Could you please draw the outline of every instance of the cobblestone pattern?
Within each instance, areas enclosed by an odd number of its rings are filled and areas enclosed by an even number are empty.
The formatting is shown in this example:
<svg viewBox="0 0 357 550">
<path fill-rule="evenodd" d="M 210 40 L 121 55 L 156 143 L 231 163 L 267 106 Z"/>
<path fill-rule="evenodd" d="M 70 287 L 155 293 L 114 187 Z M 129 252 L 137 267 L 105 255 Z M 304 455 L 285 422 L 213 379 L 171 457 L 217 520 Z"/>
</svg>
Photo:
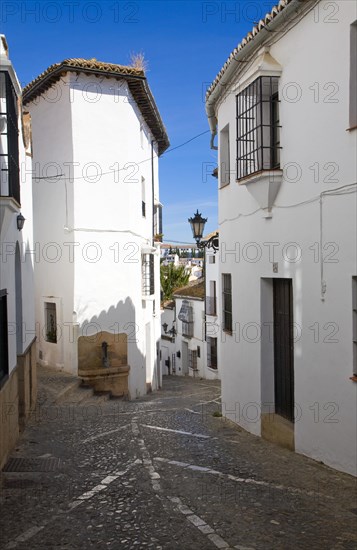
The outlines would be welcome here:
<svg viewBox="0 0 357 550">
<path fill-rule="evenodd" d="M 166 377 L 163 390 L 135 402 L 106 400 L 78 387 L 70 376 L 51 375 L 43 368 L 40 372 L 40 396 L 37 407 L 12 457 L 59 458 L 58 467 L 53 471 L 2 472 L 0 498 L 0 548 L 25 550 L 50 549 L 177 549 L 184 550 L 228 548 L 243 550 L 265 550 L 306 549 L 357 550 L 357 505 L 354 479 L 247 433 L 231 423 L 212 415 L 218 408 L 220 389 L 219 382 L 184 378 Z M 58 399 L 57 386 L 63 397 Z"/>
</svg>

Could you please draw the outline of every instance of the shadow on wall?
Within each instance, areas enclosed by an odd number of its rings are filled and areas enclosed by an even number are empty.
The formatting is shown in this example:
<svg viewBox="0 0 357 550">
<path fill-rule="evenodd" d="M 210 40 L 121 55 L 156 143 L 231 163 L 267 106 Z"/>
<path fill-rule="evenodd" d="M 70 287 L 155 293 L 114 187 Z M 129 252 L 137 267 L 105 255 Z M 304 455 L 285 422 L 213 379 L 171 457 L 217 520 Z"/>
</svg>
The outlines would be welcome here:
<svg viewBox="0 0 357 550">
<path fill-rule="evenodd" d="M 124 375 L 124 369 L 128 367 L 126 376 L 128 377 L 127 386 L 127 392 L 121 394 L 127 393 L 130 399 L 134 399 L 146 394 L 147 368 L 146 354 L 142 352 L 145 342 L 145 334 L 141 334 L 142 330 L 136 322 L 135 308 L 130 298 L 126 298 L 125 302 L 121 301 L 115 306 L 111 306 L 108 311 L 104 311 L 87 319 L 85 318 L 87 306 L 79 307 L 77 312 L 78 326 L 78 373 L 80 377 L 91 376 L 101 376 L 103 380 L 107 378 L 106 388 L 110 386 L 108 380 L 109 376 Z"/>
</svg>

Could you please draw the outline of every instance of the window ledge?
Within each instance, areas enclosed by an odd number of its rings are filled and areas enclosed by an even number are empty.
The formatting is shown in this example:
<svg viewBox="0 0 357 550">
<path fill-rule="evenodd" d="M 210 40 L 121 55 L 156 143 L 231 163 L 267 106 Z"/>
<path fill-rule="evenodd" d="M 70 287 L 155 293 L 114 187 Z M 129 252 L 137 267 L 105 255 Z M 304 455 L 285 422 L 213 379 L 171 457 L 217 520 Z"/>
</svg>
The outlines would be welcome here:
<svg viewBox="0 0 357 550">
<path fill-rule="evenodd" d="M 352 131 L 357 130 L 357 125 L 350 127 L 345 130 L 349 132 Z"/>
<path fill-rule="evenodd" d="M 155 300 L 155 296 L 154 294 L 152 295 L 142 295 L 142 301 L 153 301 Z"/>
<path fill-rule="evenodd" d="M 357 383 L 357 375 L 354 375 L 350 377 L 350 380 L 356 383 Z"/>
<path fill-rule="evenodd" d="M 21 208 L 20 204 L 17 201 L 14 197 L 10 196 L 8 196 L 0 195 L 0 202 L 1 206 L 5 206 L 9 208 L 12 212 L 18 212 Z"/>
<path fill-rule="evenodd" d="M 283 178 L 283 171 L 279 169 L 277 170 L 264 170 L 250 175 L 237 181 L 238 185 L 244 185 L 248 191 L 255 200 L 259 206 L 265 213 L 265 217 L 270 218 L 271 217 L 271 210 L 279 191 Z"/>
<path fill-rule="evenodd" d="M 251 183 L 258 182 L 264 178 L 268 177 L 270 181 L 275 181 L 278 179 L 282 179 L 283 170 L 279 169 L 270 169 L 268 170 L 262 170 L 258 172 L 253 173 L 236 180 L 239 185 L 245 185 Z"/>
</svg>

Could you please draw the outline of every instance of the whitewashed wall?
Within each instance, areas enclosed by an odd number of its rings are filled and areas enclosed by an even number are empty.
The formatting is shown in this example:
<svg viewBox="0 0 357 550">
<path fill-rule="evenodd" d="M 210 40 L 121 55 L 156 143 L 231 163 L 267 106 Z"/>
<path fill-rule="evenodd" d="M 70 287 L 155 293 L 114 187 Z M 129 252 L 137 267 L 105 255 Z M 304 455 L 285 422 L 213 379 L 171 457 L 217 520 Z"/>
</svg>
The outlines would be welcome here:
<svg viewBox="0 0 357 550">
<path fill-rule="evenodd" d="M 141 273 L 141 253 L 151 244 L 152 230 L 151 135 L 136 106 L 125 82 L 120 82 L 67 73 L 65 77 L 51 89 L 57 101 L 49 103 L 48 94 L 29 106 L 34 120 L 34 144 L 36 160 L 43 171 L 45 163 L 54 160 L 59 165 L 58 171 L 65 174 L 66 179 L 55 183 L 41 182 L 36 189 L 35 204 L 37 215 L 36 239 L 43 243 L 50 241 L 56 242 L 63 253 L 61 260 L 53 264 L 43 261 L 38 265 L 37 292 L 39 305 L 38 318 L 41 318 L 41 297 L 52 296 L 58 301 L 60 323 L 66 323 L 67 336 L 56 344 L 41 341 L 43 360 L 47 363 L 77 373 L 77 337 L 103 330 L 128 333 L 129 392 L 132 398 L 145 394 L 148 382 L 155 390 L 160 384 L 160 373 L 157 369 L 156 345 L 160 338 L 160 311 L 159 250 L 154 250 L 156 271 L 155 298 L 142 300 Z M 154 145 L 154 199 L 159 200 L 157 149 Z M 142 191 L 145 187 L 146 218 L 142 217 Z M 74 324 L 74 336 L 69 336 Z"/>
<path fill-rule="evenodd" d="M 9 373 L 17 366 L 17 355 L 25 352 L 36 335 L 35 328 L 34 303 L 34 255 L 28 252 L 33 250 L 33 213 L 32 208 L 31 147 L 27 149 L 27 156 L 23 138 L 22 116 L 21 103 L 18 112 L 20 180 L 20 191 L 21 209 L 10 199 L 1 199 L 1 216 L 0 221 L 1 241 L 0 289 L 7 289 L 8 322 L 9 328 L 8 336 L 9 350 Z M 8 71 L 17 95 L 21 95 L 21 89 L 15 72 L 10 61 L 6 57 L 1 40 L 1 60 L 2 70 Z M 21 288 L 16 289 L 15 266 L 18 253 L 18 266 L 21 272 Z M 26 220 L 22 231 L 17 230 L 17 217 L 20 211 Z M 16 313 L 16 299 L 21 300 L 21 307 L 17 313 L 21 312 L 21 319 Z"/>
<path fill-rule="evenodd" d="M 353 2 L 335 2 L 338 8 L 334 23 L 326 23 L 326 2 L 319 3 L 319 12 L 312 11 L 287 33 L 275 38 L 269 54 L 283 67 L 280 82 L 281 166 L 288 166 L 272 212 L 272 219 L 265 219 L 261 210 L 248 217 L 237 216 L 255 212 L 259 206 L 245 185 L 237 185 L 233 169 L 229 185 L 219 190 L 220 273 L 232 273 L 234 334 L 229 336 L 222 332 L 219 359 L 222 368 L 222 387 L 223 413 L 253 433 L 260 435 L 260 415 L 245 414 L 251 402 L 259 409 L 272 390 L 262 367 L 261 359 L 264 343 L 259 332 L 266 315 L 266 305 L 269 300 L 269 281 L 274 277 L 288 277 L 293 279 L 294 320 L 297 332 L 294 349 L 295 397 L 298 412 L 295 424 L 295 450 L 319 460 L 333 467 L 351 473 L 356 474 L 356 384 L 350 380 L 352 373 L 352 276 L 356 274 L 356 195 L 322 196 L 322 237 L 325 248 L 324 277 L 326 284 L 325 298 L 321 301 L 321 263 L 317 256 L 320 239 L 320 211 L 319 196 L 326 191 L 356 182 L 356 131 L 347 131 L 349 124 L 349 30 L 356 17 Z M 230 148 L 231 166 L 235 165 L 236 151 L 235 120 L 235 91 L 231 87 L 217 109 L 219 130 L 230 124 Z M 278 273 L 273 273 L 268 243 L 276 243 L 274 261 L 278 263 Z M 319 176 L 315 182 L 312 166 L 319 167 Z M 297 204 L 314 198 L 318 199 L 308 204 Z"/>
<path fill-rule="evenodd" d="M 193 299 L 190 297 L 175 297 L 176 317 L 176 322 L 177 336 L 175 340 L 176 350 L 181 351 L 181 357 L 177 359 L 176 374 L 182 375 L 184 372 L 182 345 L 183 342 L 188 342 L 188 350 L 196 350 L 200 346 L 200 357 L 197 358 L 197 367 L 198 371 L 196 373 L 189 367 L 188 372 L 189 376 L 204 377 L 206 364 L 207 364 L 206 347 L 206 343 L 204 339 L 204 301 L 200 299 Z M 193 338 L 186 338 L 182 333 L 182 322 L 177 319 L 184 300 L 188 301 L 193 310 Z"/>
<path fill-rule="evenodd" d="M 219 351 L 221 336 L 221 295 L 219 269 L 219 251 L 215 253 L 212 249 L 205 249 L 205 287 L 206 297 L 211 297 L 210 281 L 216 281 L 216 314 L 214 315 L 209 314 L 208 306 L 206 304 L 206 339 L 208 337 L 217 338 L 217 369 L 211 369 L 208 365 L 208 356 L 209 354 L 207 341 L 206 340 L 207 354 L 207 362 L 204 371 L 204 377 L 207 379 L 220 379 L 220 370 L 222 367 L 219 362 Z M 210 258 L 214 258 L 214 263 L 210 262 Z"/>
</svg>

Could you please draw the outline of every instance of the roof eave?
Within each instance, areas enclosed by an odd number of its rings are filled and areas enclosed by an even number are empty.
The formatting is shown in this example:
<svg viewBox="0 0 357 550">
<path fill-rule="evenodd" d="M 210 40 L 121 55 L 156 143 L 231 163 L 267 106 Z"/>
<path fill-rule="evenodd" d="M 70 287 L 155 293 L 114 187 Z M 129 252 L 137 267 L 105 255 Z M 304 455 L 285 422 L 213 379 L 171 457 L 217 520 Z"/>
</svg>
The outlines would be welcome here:
<svg viewBox="0 0 357 550">
<path fill-rule="evenodd" d="M 23 93 L 23 103 L 27 104 L 44 91 L 51 87 L 59 78 L 63 73 L 72 72 L 81 72 L 87 74 L 94 74 L 97 76 L 102 76 L 119 79 L 124 79 L 128 81 L 129 89 L 135 85 L 134 82 L 139 82 L 144 89 L 151 108 L 155 116 L 159 130 L 154 132 L 150 125 L 143 115 L 147 123 L 153 134 L 154 140 L 158 145 L 158 155 L 160 156 L 166 151 L 170 144 L 165 128 L 146 78 L 144 75 L 136 75 L 107 70 L 106 71 L 93 68 L 75 66 L 64 63 L 60 64 L 38 81 L 25 87 Z"/>
<path fill-rule="evenodd" d="M 270 22 L 260 29 L 258 33 L 251 39 L 227 61 L 227 67 L 211 92 L 208 91 L 205 104 L 206 112 L 211 132 L 211 148 L 216 148 L 213 144 L 213 140 L 217 133 L 217 129 L 216 104 L 221 95 L 227 88 L 232 78 L 237 73 L 237 64 L 242 63 L 243 67 L 249 55 L 262 45 L 269 35 L 282 21 L 286 21 L 295 11 L 297 6 L 302 5 L 305 0 L 291 0 L 291 2 L 273 18 Z M 213 81 L 212 86 L 215 81 Z"/>
</svg>

